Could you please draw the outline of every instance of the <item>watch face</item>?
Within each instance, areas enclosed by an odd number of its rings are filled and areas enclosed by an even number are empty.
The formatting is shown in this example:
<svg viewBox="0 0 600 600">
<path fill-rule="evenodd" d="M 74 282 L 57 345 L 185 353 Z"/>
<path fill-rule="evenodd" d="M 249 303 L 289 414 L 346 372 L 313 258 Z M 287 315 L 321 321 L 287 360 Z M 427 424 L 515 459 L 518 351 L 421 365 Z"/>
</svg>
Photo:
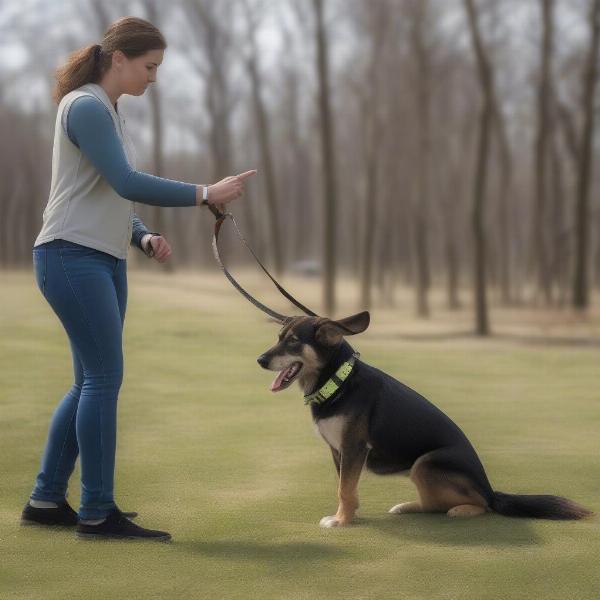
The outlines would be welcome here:
<svg viewBox="0 0 600 600">
<path fill-rule="evenodd" d="M 152 238 L 157 236 L 154 233 L 148 240 L 146 247 L 146 251 L 145 252 L 148 257 L 152 258 L 154 255 L 154 251 L 152 246 L 151 243 Z"/>
</svg>

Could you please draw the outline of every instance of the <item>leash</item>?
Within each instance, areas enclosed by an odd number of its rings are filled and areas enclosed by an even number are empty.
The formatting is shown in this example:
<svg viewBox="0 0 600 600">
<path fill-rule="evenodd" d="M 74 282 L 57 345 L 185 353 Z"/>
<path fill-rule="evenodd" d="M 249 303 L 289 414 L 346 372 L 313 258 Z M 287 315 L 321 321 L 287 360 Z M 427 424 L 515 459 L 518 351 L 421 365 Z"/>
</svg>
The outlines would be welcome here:
<svg viewBox="0 0 600 600">
<path fill-rule="evenodd" d="M 250 252 L 262 270 L 274 284 L 281 294 L 306 314 L 310 316 L 319 316 L 298 301 L 278 283 L 265 267 L 256 254 L 244 238 L 239 229 L 232 213 L 221 213 L 216 206 L 206 203 L 209 209 L 215 217 L 216 221 L 214 227 L 212 246 L 214 256 L 225 276 L 240 293 L 255 306 L 277 321 L 283 324 L 290 318 L 271 309 L 256 299 L 243 288 L 228 271 L 223 262 L 220 255 L 218 245 L 218 241 L 221 228 L 226 219 L 230 219 L 234 227 L 237 236 L 244 245 Z"/>
</svg>

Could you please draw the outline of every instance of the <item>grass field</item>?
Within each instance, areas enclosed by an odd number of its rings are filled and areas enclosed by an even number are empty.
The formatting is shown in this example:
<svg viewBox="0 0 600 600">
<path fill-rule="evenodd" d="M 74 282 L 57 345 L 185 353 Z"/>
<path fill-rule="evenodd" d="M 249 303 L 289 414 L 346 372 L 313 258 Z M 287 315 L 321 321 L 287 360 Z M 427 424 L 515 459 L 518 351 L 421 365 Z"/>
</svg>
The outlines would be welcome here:
<svg viewBox="0 0 600 600">
<path fill-rule="evenodd" d="M 336 476 L 327 447 L 316 435 L 297 387 L 273 396 L 268 390 L 273 375 L 258 368 L 255 358 L 273 342 L 277 328 L 232 290 L 219 274 L 169 277 L 132 271 L 125 346 L 126 375 L 120 398 L 116 486 L 117 501 L 124 510 L 138 510 L 140 524 L 171 531 L 172 544 L 80 541 L 71 532 L 19 528 L 18 519 L 36 475 L 51 412 L 70 384 L 70 358 L 65 335 L 27 273 L 0 273 L 0 482 L 0 599 L 185 598 L 474 600 L 501 599 L 583 600 L 600 598 L 600 516 L 576 523 L 520 520 L 491 515 L 461 521 L 433 515 L 388 515 L 387 508 L 416 496 L 408 479 L 364 474 L 359 489 L 362 506 L 355 526 L 325 531 L 317 526 L 321 517 L 336 512 Z M 396 310 L 374 310 L 372 329 L 354 341 L 363 359 L 391 373 L 432 400 L 458 422 L 478 450 L 494 487 L 505 492 L 562 493 L 600 512 L 600 404 L 599 399 L 600 319 L 597 315 L 583 319 L 562 312 L 493 311 L 496 338 L 483 341 L 470 336 L 471 315 L 437 310 L 426 324 L 412 319 L 412 296 L 400 296 Z M 290 287 L 314 305 L 318 294 L 313 283 L 295 282 Z M 78 506 L 78 470 L 73 476 L 69 500 Z M 344 313 L 356 307 L 347 288 L 342 288 Z M 285 306 L 268 291 L 260 295 L 285 311 Z"/>
</svg>

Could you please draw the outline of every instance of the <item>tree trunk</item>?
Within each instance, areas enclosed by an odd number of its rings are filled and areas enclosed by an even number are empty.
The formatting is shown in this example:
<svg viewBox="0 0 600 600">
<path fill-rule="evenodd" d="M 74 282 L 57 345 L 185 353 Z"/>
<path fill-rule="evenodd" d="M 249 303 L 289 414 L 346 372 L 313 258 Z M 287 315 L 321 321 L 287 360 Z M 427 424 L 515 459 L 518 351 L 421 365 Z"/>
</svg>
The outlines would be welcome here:
<svg viewBox="0 0 600 600">
<path fill-rule="evenodd" d="M 484 217 L 490 132 L 492 122 L 494 101 L 493 96 L 493 75 L 486 51 L 483 45 L 479 29 L 477 12 L 473 0 L 464 0 L 469 22 L 472 42 L 476 56 L 483 102 L 480 114 L 480 125 L 474 188 L 474 197 L 472 217 L 472 222 L 474 241 L 474 283 L 476 319 L 476 333 L 481 336 L 489 335 L 490 331 L 487 302 L 486 269 L 486 239 L 484 225 Z"/>
<path fill-rule="evenodd" d="M 366 182 L 365 196 L 363 200 L 363 216 L 364 238 L 361 277 L 361 310 L 367 310 L 371 307 L 372 275 L 373 251 L 377 218 L 378 174 L 378 156 L 377 147 L 378 143 L 375 139 L 377 126 L 374 122 L 377 118 L 372 111 L 378 110 L 374 104 L 364 110 L 367 123 L 367 137 L 365 150 Z"/>
<path fill-rule="evenodd" d="M 429 5 L 427 0 L 419 0 L 416 5 L 415 19 L 412 29 L 412 42 L 416 60 L 417 72 L 416 99 L 418 130 L 418 149 L 417 158 L 418 162 L 415 225 L 416 279 L 416 312 L 419 317 L 429 317 L 430 311 L 427 294 L 430 284 L 430 273 L 428 239 L 429 186 L 430 176 L 431 151 L 431 66 L 424 34 L 426 16 Z"/>
<path fill-rule="evenodd" d="M 319 111 L 320 117 L 324 188 L 324 242 L 323 246 L 324 258 L 323 280 L 324 288 L 324 314 L 332 315 L 335 310 L 335 292 L 336 270 L 335 256 L 336 242 L 336 208 L 337 196 L 336 171 L 334 149 L 334 126 L 331 112 L 329 63 L 327 37 L 325 32 L 323 0 L 313 0 L 314 13 L 316 21 L 317 69 L 319 93 Z"/>
<path fill-rule="evenodd" d="M 553 274 L 553 278 L 558 294 L 558 305 L 562 307 L 568 300 L 568 268 L 571 249 L 569 242 L 569 238 L 564 230 L 565 216 L 565 204 L 564 199 L 566 195 L 563 172 L 564 166 L 557 145 L 556 136 L 553 136 L 551 147 L 551 183 L 552 193 L 550 197 L 552 202 L 551 207 L 551 245 L 552 251 L 550 255 L 550 269 Z"/>
<path fill-rule="evenodd" d="M 161 98 L 160 91 L 155 82 L 149 89 L 149 96 L 151 111 L 152 132 L 153 134 L 152 149 L 153 169 L 155 175 L 159 177 L 164 177 L 163 140 L 163 135 L 164 131 Z M 152 219 L 151 229 L 162 233 L 166 233 L 166 219 L 165 208 L 156 206 L 151 209 Z M 149 21 L 158 27 L 160 24 L 160 17 L 158 7 L 156 0 L 146 0 L 145 3 Z M 161 265 L 162 269 L 166 272 L 173 272 L 174 268 L 174 264 L 172 258 Z"/>
<path fill-rule="evenodd" d="M 550 104 L 552 95 L 551 72 L 551 66 L 554 32 L 553 22 L 554 0 L 540 0 L 543 24 L 543 35 L 541 49 L 541 71 L 538 89 L 538 122 L 535 149 L 535 205 L 533 217 L 533 236 L 534 250 L 533 254 L 538 288 L 543 295 L 546 304 L 550 304 L 552 300 L 552 290 L 551 273 L 549 261 L 549 252 L 546 233 L 548 196 L 547 192 L 549 157 L 549 146 L 552 129 L 550 114 Z"/>
<path fill-rule="evenodd" d="M 511 195 L 513 172 L 512 157 L 504 115 L 498 103 L 493 97 L 493 118 L 497 135 L 500 165 L 499 214 L 498 232 L 500 240 L 500 251 L 498 260 L 501 301 L 505 306 L 512 302 L 511 286 L 511 240 L 509 220 L 512 208 Z"/>
<path fill-rule="evenodd" d="M 370 309 L 372 301 L 373 265 L 375 234 L 378 225 L 377 212 L 379 201 L 379 173 L 380 151 L 383 141 L 382 127 L 380 115 L 380 75 L 379 71 L 389 17 L 384 4 L 380 2 L 373 6 L 371 10 L 369 33 L 370 38 L 371 52 L 367 77 L 367 84 L 364 96 L 363 120 L 365 124 L 365 149 L 364 156 L 366 171 L 366 192 L 363 201 L 363 213 L 364 235 L 361 292 L 361 310 Z"/>
<path fill-rule="evenodd" d="M 600 36 L 600 0 L 593 0 L 590 10 L 591 33 L 590 46 L 584 74 L 584 84 L 583 107 L 584 120 L 580 146 L 575 217 L 575 269 L 573 283 L 573 307 L 579 310 L 586 310 L 589 304 L 589 231 L 590 227 L 589 208 L 589 192 L 593 169 L 592 152 L 593 134 L 595 118 L 594 102 L 597 74 L 598 51 Z"/>
<path fill-rule="evenodd" d="M 278 204 L 275 180 L 273 155 L 271 147 L 269 124 L 262 95 L 262 82 L 259 71 L 258 60 L 258 53 L 253 29 L 249 32 L 250 44 L 250 54 L 246 62 L 247 67 L 250 77 L 255 115 L 262 161 L 262 177 L 265 184 L 266 198 L 268 211 L 271 246 L 271 252 L 276 275 L 281 277 L 284 261 L 280 233 L 280 226 L 278 214 Z"/>
</svg>

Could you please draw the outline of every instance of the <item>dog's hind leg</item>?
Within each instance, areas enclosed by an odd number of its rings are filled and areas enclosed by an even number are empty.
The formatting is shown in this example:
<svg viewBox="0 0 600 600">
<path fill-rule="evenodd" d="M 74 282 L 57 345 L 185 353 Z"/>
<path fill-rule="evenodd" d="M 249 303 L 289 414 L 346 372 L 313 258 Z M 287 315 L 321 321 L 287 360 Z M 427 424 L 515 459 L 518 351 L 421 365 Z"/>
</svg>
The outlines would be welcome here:
<svg viewBox="0 0 600 600">
<path fill-rule="evenodd" d="M 392 514 L 398 514 L 419 513 L 423 512 L 423 508 L 419 502 L 414 501 L 412 502 L 407 502 L 395 505 L 391 508 L 388 512 Z"/>
<path fill-rule="evenodd" d="M 410 478 L 417 488 L 423 512 L 444 512 L 451 516 L 472 516 L 483 513 L 489 510 L 488 504 L 477 488 L 474 482 L 465 474 L 443 468 L 445 450 L 440 450 L 421 456 L 414 464 L 410 474 Z"/>
</svg>

